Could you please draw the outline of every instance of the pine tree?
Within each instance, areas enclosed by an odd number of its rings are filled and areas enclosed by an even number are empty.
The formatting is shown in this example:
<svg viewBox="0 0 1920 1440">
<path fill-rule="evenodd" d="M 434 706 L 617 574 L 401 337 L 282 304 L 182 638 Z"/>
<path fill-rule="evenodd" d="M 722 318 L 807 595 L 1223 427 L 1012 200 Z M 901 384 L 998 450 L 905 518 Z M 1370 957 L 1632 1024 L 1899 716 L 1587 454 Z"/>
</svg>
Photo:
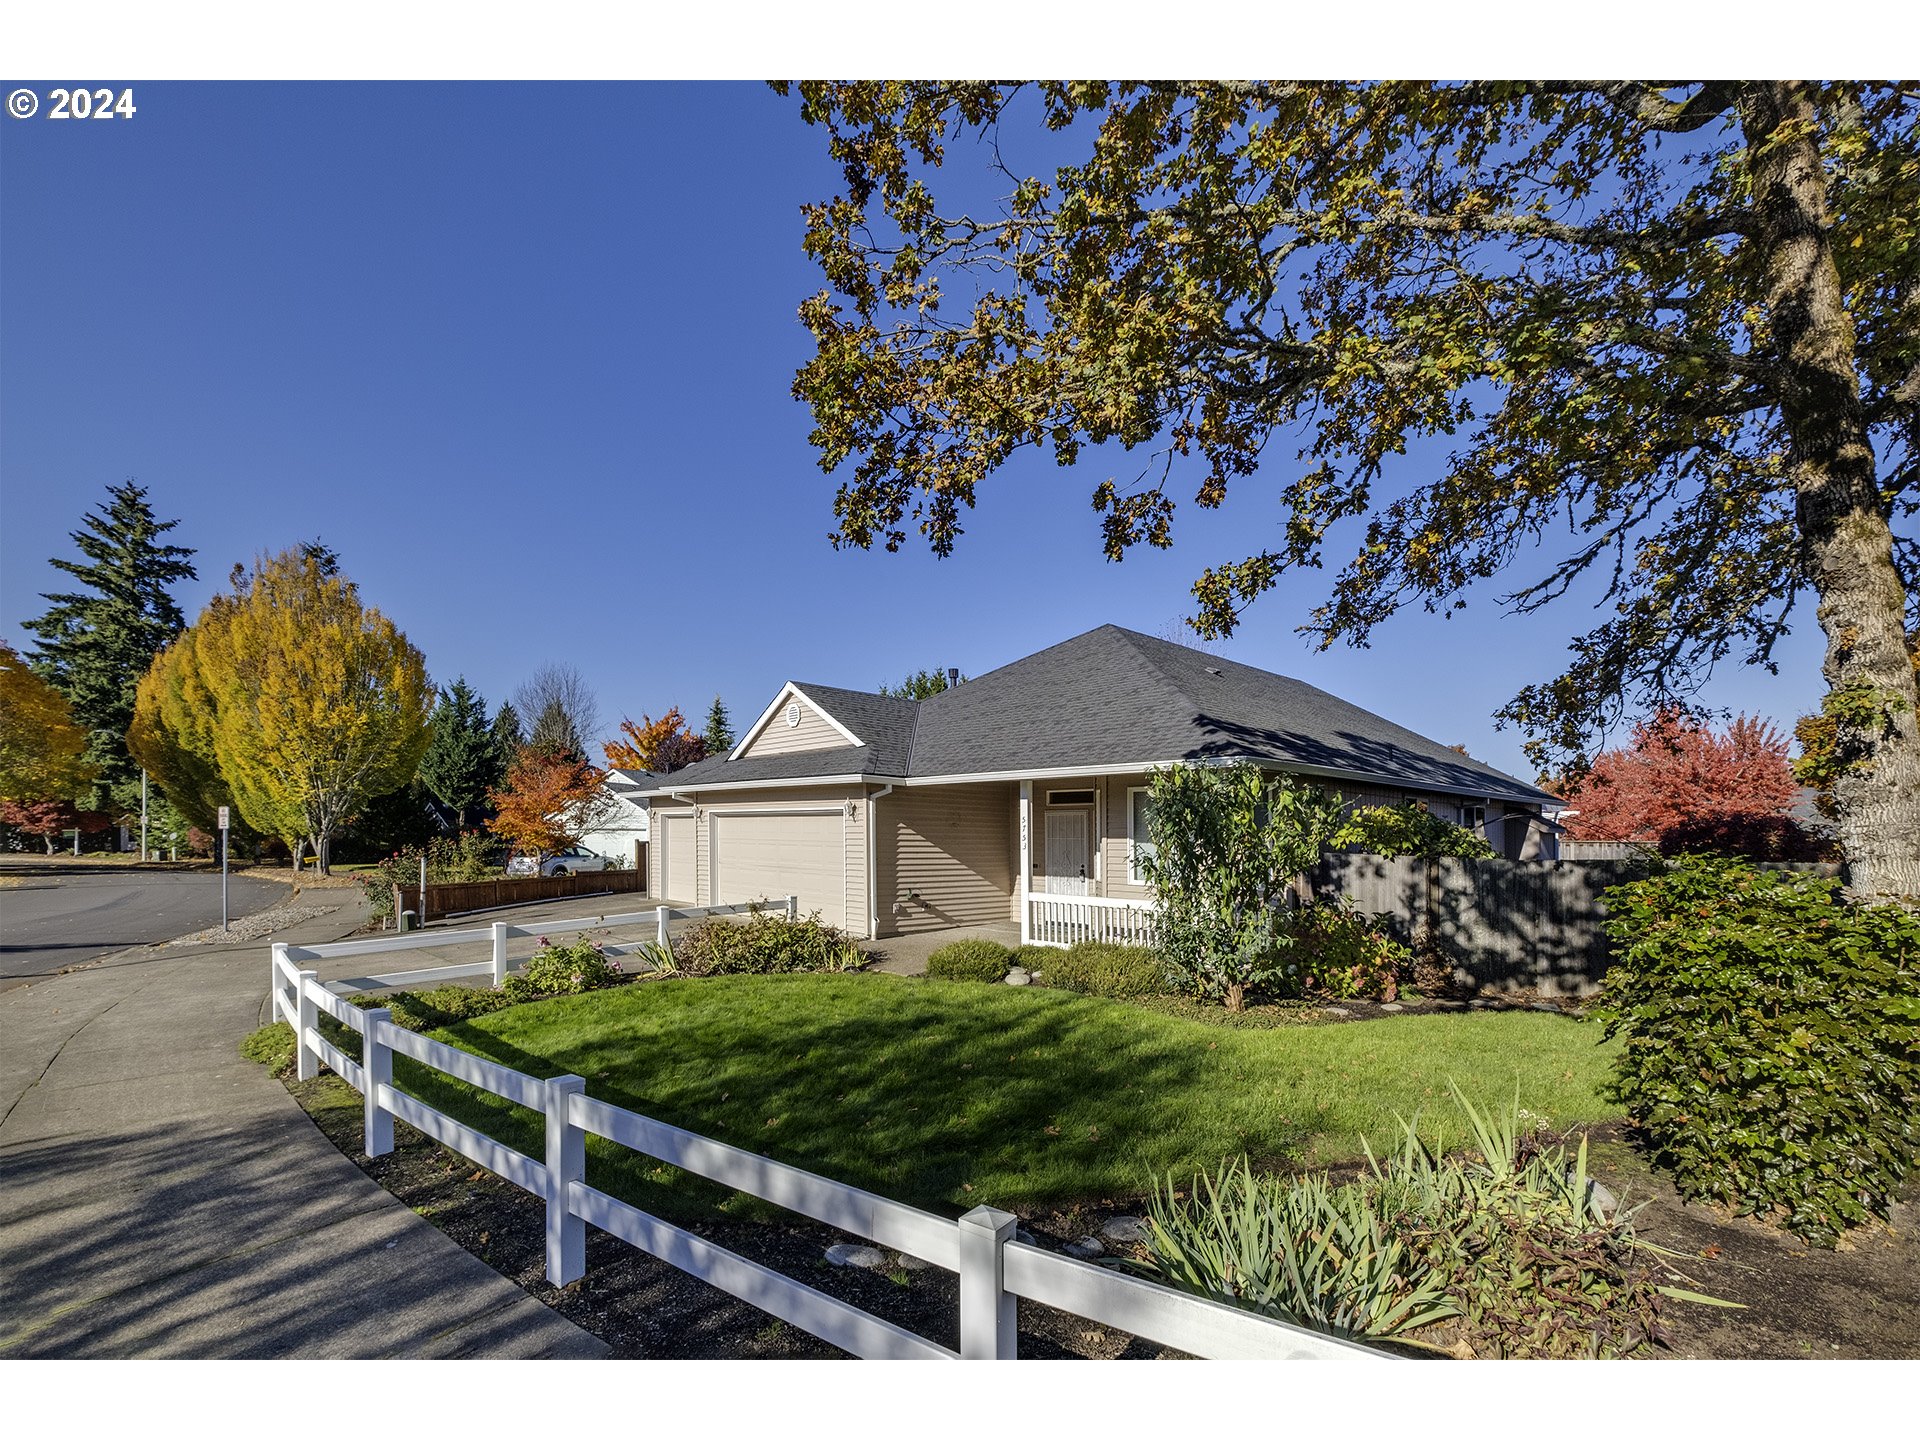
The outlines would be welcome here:
<svg viewBox="0 0 1920 1440">
<path fill-rule="evenodd" d="M 136 795 L 140 769 L 127 750 L 125 735 L 133 715 L 136 687 L 155 655 L 184 628 L 184 618 L 168 587 L 183 579 L 197 579 L 192 549 L 158 543 L 179 521 L 158 522 L 142 487 L 130 482 L 108 488 L 109 502 L 99 511 L 85 516 L 82 530 L 69 533 L 88 563 L 55 557 L 49 563 L 81 582 L 74 592 L 42 594 L 52 607 L 22 627 L 38 638 L 28 664 L 67 699 L 75 721 L 87 734 L 86 760 L 96 769 L 91 795 L 82 797 L 83 808 L 125 807 L 129 786 Z"/>
<path fill-rule="evenodd" d="M 710 756 L 722 755 L 731 751 L 735 743 L 735 738 L 728 712 L 720 696 L 716 695 L 707 718 L 704 738 L 706 754 Z"/>
<path fill-rule="evenodd" d="M 905 678 L 900 685 L 893 687 L 882 685 L 879 690 L 880 695 L 906 699 L 921 700 L 943 692 L 951 687 L 947 671 L 936 669 L 931 671 L 923 669 Z M 959 676 L 955 683 L 965 682 L 966 676 Z"/>
<path fill-rule="evenodd" d="M 511 701 L 503 701 L 489 729 L 493 747 L 494 780 L 492 789 L 504 785 L 507 772 L 518 752 L 526 744 L 527 738 L 518 711 Z"/>
<path fill-rule="evenodd" d="M 461 678 L 444 691 L 430 721 L 431 738 L 419 770 L 419 778 L 438 800 L 459 812 L 462 827 L 478 822 L 489 790 L 498 786 L 502 777 L 496 741 L 489 727 L 484 699 Z"/>
</svg>

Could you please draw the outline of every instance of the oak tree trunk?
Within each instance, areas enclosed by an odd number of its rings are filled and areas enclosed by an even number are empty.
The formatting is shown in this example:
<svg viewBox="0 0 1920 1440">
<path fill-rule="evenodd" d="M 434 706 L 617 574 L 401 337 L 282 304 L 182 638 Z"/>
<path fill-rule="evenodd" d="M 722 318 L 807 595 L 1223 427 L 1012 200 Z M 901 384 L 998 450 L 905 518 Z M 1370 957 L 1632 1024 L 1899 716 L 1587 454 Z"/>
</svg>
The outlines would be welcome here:
<svg viewBox="0 0 1920 1440">
<path fill-rule="evenodd" d="M 1869 703 L 1828 708 L 1838 726 L 1836 752 L 1843 764 L 1832 785 L 1839 836 L 1856 894 L 1920 899 L 1920 700 L 1906 646 L 1904 593 L 1894 564 L 1890 523 L 1877 486 L 1876 464 L 1856 371 L 1855 333 L 1832 250 L 1832 222 L 1811 94 L 1800 82 L 1771 82 L 1744 87 L 1738 111 L 1751 158 L 1756 245 L 1764 263 L 1770 352 L 1784 374 L 1777 391 L 1792 447 L 1790 457 L 1803 555 L 1827 644 L 1823 669 L 1830 695 Z"/>
</svg>

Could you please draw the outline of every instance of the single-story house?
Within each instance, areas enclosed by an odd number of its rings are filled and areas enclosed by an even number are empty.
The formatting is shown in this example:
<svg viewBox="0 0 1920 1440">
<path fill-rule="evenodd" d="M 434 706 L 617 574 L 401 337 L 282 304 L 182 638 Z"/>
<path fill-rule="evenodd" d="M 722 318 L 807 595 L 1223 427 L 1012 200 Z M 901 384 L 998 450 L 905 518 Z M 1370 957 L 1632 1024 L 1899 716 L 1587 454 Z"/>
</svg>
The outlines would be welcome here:
<svg viewBox="0 0 1920 1440">
<path fill-rule="evenodd" d="M 650 785 L 657 777 L 648 771 L 610 768 L 603 775 L 602 786 L 612 799 L 608 815 L 598 828 L 582 837 L 579 843 L 582 848 L 635 869 L 645 869 L 650 831 Z"/>
<path fill-rule="evenodd" d="M 787 895 L 858 936 L 880 937 L 954 927 L 1017 923 L 1025 937 L 1047 944 L 1091 934 L 1125 938 L 1145 932 L 1149 891 L 1139 870 L 1149 769 L 1166 763 L 1244 760 L 1318 780 L 1358 805 L 1418 800 L 1451 821 L 1474 827 L 1511 858 L 1552 857 L 1554 829 L 1541 813 L 1556 797 L 1308 684 L 1107 624 L 918 702 L 800 681 L 784 685 L 730 753 L 645 781 L 652 817 L 649 893 L 685 905 L 727 904 Z"/>
</svg>

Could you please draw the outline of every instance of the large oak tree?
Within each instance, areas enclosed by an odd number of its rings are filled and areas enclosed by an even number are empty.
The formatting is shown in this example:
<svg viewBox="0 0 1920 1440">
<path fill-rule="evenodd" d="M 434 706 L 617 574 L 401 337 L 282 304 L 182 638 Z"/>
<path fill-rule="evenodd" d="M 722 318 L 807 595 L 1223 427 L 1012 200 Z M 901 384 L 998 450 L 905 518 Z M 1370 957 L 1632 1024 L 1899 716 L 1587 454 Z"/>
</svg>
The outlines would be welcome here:
<svg viewBox="0 0 1920 1440">
<path fill-rule="evenodd" d="M 1920 466 L 1920 175 L 1914 86 L 1865 82 L 1352 84 L 803 84 L 800 114 L 826 131 L 846 192 L 807 209 L 807 245 L 830 285 L 800 308 L 818 349 L 796 380 L 825 469 L 851 466 L 837 497 L 837 544 L 900 546 L 912 521 L 938 553 L 951 550 L 980 482 L 1025 448 L 1072 463 L 1088 443 L 1113 442 L 1153 454 L 1137 478 L 1093 487 L 1108 556 L 1172 542 L 1176 491 L 1209 508 L 1256 475 L 1276 524 L 1272 545 L 1209 567 L 1194 586 L 1200 634 L 1224 634 L 1285 571 L 1336 564 L 1327 595 L 1301 628 L 1323 644 L 1359 643 L 1403 605 L 1455 609 L 1475 583 L 1515 571 L 1504 603 L 1532 611 L 1574 590 L 1605 608 L 1562 674 L 1525 688 L 1499 713 L 1528 730 L 1537 762 L 1579 765 L 1622 711 L 1685 701 L 1725 657 L 1767 666 L 1798 602 L 1814 598 L 1840 752 L 1834 799 L 1855 886 L 1867 892 L 1920 896 L 1920 732 L 1902 622 L 1914 608 Z M 961 203 L 941 168 L 950 145 L 999 169 L 1000 202 Z M 1068 156 L 1030 173 L 1012 167 L 1033 143 Z M 1415 471 L 1398 456 L 1424 443 L 1446 459 Z"/>
</svg>

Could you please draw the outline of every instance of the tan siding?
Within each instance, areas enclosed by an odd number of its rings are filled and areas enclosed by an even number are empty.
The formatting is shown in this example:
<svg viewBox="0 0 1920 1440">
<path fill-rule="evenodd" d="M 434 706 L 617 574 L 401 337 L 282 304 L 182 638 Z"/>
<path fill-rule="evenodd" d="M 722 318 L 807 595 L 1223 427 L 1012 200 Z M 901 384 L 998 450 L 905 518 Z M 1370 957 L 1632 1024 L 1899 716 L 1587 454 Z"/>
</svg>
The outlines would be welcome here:
<svg viewBox="0 0 1920 1440">
<path fill-rule="evenodd" d="M 877 834 L 878 903 L 881 934 L 906 934 L 970 924 L 997 923 L 1009 919 L 1017 865 L 1017 830 L 1010 840 L 1007 821 L 1016 803 L 1017 787 L 1003 782 L 987 784 L 900 788 L 875 803 Z"/>
<path fill-rule="evenodd" d="M 744 752 L 741 757 L 784 754 L 845 747 L 850 743 L 842 734 L 826 721 L 812 704 L 803 698 L 790 697 L 788 702 L 782 704 Z M 801 715 L 798 726 L 789 726 L 785 719 L 788 703 L 800 705 Z"/>
<path fill-rule="evenodd" d="M 656 899 L 677 901 L 686 904 L 698 904 L 697 894 L 675 894 L 669 880 L 676 879 L 688 872 L 691 855 L 684 852 L 688 847 L 697 850 L 690 806 L 675 802 L 654 800 L 649 873 L 650 892 Z M 695 886 L 682 885 L 681 889 L 694 890 Z"/>
<path fill-rule="evenodd" d="M 1129 806 L 1129 790 L 1145 786 L 1146 780 L 1144 774 L 1129 776 L 1109 776 L 1104 779 L 1104 823 L 1102 841 L 1103 894 L 1111 898 L 1142 898 L 1150 895 L 1149 887 L 1133 883 L 1130 877 Z"/>
</svg>

